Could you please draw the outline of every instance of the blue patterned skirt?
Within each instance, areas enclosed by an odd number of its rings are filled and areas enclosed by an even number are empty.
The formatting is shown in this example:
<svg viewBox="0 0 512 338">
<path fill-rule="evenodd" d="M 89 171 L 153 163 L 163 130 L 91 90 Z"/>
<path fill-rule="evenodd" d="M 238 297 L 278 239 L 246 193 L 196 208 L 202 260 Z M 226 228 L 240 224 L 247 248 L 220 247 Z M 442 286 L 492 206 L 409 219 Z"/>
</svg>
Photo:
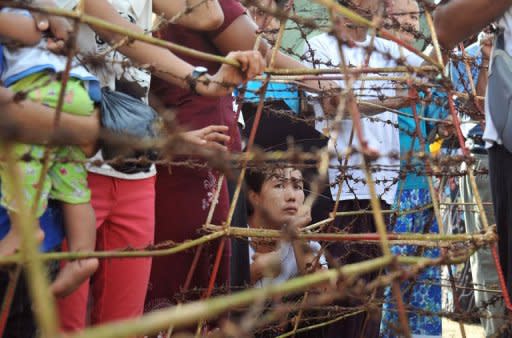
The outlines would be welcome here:
<svg viewBox="0 0 512 338">
<path fill-rule="evenodd" d="M 442 337 L 442 326 L 441 317 L 435 314 L 441 311 L 441 304 L 440 267 L 428 267 L 414 280 L 401 283 L 402 296 L 408 313 L 409 326 L 412 336 L 433 337 Z M 438 225 L 435 219 L 433 208 L 429 208 L 410 214 L 399 216 L 391 226 L 391 232 L 398 233 L 439 233 Z M 395 328 L 399 325 L 398 314 L 396 310 L 396 301 L 392 294 L 390 287 L 385 290 L 381 327 L 381 337 L 398 337 Z M 397 210 L 418 209 L 432 203 L 429 189 L 412 189 L 402 191 L 400 198 L 400 203 L 395 205 Z M 432 258 L 437 258 L 440 254 L 439 248 L 422 248 L 411 245 L 396 245 L 391 248 L 393 255 L 400 256 L 420 256 Z"/>
</svg>

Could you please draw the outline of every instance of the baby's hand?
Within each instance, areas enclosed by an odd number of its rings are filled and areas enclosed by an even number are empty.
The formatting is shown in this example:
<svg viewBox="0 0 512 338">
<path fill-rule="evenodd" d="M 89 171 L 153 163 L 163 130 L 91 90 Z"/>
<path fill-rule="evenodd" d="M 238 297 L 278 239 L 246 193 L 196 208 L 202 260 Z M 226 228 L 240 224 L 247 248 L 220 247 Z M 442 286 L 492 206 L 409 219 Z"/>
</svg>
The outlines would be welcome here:
<svg viewBox="0 0 512 338">
<path fill-rule="evenodd" d="M 43 13 L 33 13 L 37 28 L 42 32 L 47 32 L 51 33 L 47 43 L 47 48 L 54 53 L 61 54 L 66 52 L 67 41 L 68 41 L 72 27 L 68 20 L 64 17 L 54 16 Z M 56 7 L 54 1 L 50 0 L 37 0 L 35 3 L 42 7 Z"/>
</svg>

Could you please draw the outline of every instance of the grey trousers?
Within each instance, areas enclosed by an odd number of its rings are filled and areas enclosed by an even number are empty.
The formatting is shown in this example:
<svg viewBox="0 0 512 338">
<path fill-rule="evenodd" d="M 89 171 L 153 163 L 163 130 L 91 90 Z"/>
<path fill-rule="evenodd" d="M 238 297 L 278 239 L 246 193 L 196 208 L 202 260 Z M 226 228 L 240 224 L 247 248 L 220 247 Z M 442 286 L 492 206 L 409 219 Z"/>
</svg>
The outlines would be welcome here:
<svg viewBox="0 0 512 338">
<path fill-rule="evenodd" d="M 471 256 L 470 261 L 473 282 L 476 290 L 499 290 L 499 284 L 493 257 L 489 248 L 485 248 L 479 250 Z M 504 305 L 500 297 L 499 301 L 493 302 L 497 297 L 497 294 L 493 292 L 475 291 L 475 300 L 477 307 L 481 308 L 483 313 L 486 317 L 481 317 L 481 322 L 487 337 L 493 335 L 504 323 L 501 318 L 505 312 Z M 476 175 L 476 182 L 484 207 L 490 225 L 495 223 L 489 179 L 488 175 Z M 474 233 L 483 230 L 477 206 L 475 205 L 463 205 L 464 218 L 467 232 Z M 473 192 L 469 178 L 466 174 L 460 180 L 461 202 L 466 203 L 475 203 Z M 488 154 L 474 154 L 475 160 L 475 169 L 488 169 Z M 484 306 L 489 303 L 493 303 L 492 305 Z"/>
</svg>

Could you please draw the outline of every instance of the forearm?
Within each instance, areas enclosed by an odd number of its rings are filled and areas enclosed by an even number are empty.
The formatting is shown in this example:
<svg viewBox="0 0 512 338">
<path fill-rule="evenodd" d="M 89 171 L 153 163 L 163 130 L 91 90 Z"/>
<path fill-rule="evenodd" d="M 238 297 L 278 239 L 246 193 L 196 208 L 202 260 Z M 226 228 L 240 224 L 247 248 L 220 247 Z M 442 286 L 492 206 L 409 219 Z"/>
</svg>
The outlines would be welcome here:
<svg viewBox="0 0 512 338">
<path fill-rule="evenodd" d="M 14 13 L 4 12 L 0 14 L 0 36 L 2 40 L 13 41 L 26 45 L 33 45 L 39 42 L 41 38 L 41 33 L 37 29 L 33 18 Z"/>
<path fill-rule="evenodd" d="M 65 135 L 65 139 L 60 138 L 56 140 L 59 144 L 64 144 L 85 145 L 93 143 L 98 139 L 100 128 L 97 112 L 92 116 L 87 117 L 71 115 L 65 113 L 61 114 L 58 131 L 53 129 L 56 111 L 46 106 L 27 100 L 22 101 L 15 103 L 12 99 L 12 93 L 7 89 L 2 87 L 0 90 L 0 106 L 2 126 L 0 132 L 5 136 L 14 137 L 15 141 L 33 144 L 44 144 L 53 139 L 56 132 L 61 135 Z"/>
<path fill-rule="evenodd" d="M 382 113 L 391 110 L 397 110 L 410 105 L 410 100 L 405 97 L 396 97 L 394 98 L 388 98 L 383 101 L 379 100 L 366 100 L 358 102 L 359 112 L 367 116 L 370 116 Z"/>
<path fill-rule="evenodd" d="M 395 110 L 400 109 L 409 105 L 410 103 L 408 98 L 398 97 L 394 98 L 388 98 L 383 101 L 379 100 L 362 100 L 357 102 L 358 106 L 357 106 L 360 113 L 365 116 L 371 116 L 375 115 L 391 110 Z M 335 97 L 326 97 L 321 100 L 322 108 L 325 114 L 329 116 L 335 115 L 338 110 L 339 100 Z M 345 114 L 345 119 L 351 119 L 351 116 L 349 114 Z M 348 108 L 345 104 L 345 112 L 348 113 Z"/>
<path fill-rule="evenodd" d="M 488 79 L 488 74 L 489 60 L 488 60 L 483 59 L 481 64 L 477 82 L 476 87 L 476 92 L 477 96 L 485 97 Z"/>
<path fill-rule="evenodd" d="M 218 0 L 153 0 L 153 10 L 155 14 L 162 15 L 167 19 L 172 19 L 177 15 L 183 13 L 182 15 L 178 17 L 175 23 L 191 29 L 205 31 L 218 29 L 217 28 L 222 25 L 224 18 L 223 12 Z M 190 12 L 186 11 L 191 8 Z"/>
<path fill-rule="evenodd" d="M 450 49 L 454 47 L 457 43 L 477 33 L 504 14 L 507 9 L 512 5 L 512 0 L 449 0 L 451 1 L 438 6 L 434 13 L 434 23 L 439 41 L 445 48 Z M 478 13 L 478 15 L 466 15 L 463 13 Z"/>
</svg>

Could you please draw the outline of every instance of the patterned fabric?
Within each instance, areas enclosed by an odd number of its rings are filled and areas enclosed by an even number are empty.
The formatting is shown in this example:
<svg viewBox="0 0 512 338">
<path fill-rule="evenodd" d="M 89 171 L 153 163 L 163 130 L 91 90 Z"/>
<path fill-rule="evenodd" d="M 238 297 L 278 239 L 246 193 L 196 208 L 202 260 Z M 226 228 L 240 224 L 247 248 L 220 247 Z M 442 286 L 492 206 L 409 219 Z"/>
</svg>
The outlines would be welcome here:
<svg viewBox="0 0 512 338">
<path fill-rule="evenodd" d="M 429 316 L 428 312 L 438 313 L 441 309 L 440 267 L 428 267 L 415 280 L 403 282 L 400 286 L 404 302 L 407 306 L 410 330 L 413 336 L 441 337 L 442 333 L 441 319 L 438 315 Z M 398 217 L 390 231 L 396 233 L 438 233 L 439 229 L 432 209 L 428 209 Z M 381 337 L 397 337 L 395 326 L 399 321 L 397 312 L 395 308 L 395 301 L 389 286 L 385 291 L 385 299 L 381 327 Z M 428 189 L 413 189 L 402 191 L 400 198 L 395 205 L 397 211 L 421 208 L 431 203 L 430 193 Z M 421 256 L 431 258 L 437 258 L 440 254 L 439 248 L 422 248 L 411 245 L 396 245 L 391 248 L 392 254 L 398 256 Z M 419 313 L 424 310 L 428 313 Z"/>
<path fill-rule="evenodd" d="M 39 179 L 44 167 L 43 159 L 46 150 L 44 146 L 23 144 L 15 144 L 13 148 L 14 155 L 19 159 L 29 154 L 31 161 L 18 161 L 18 169 L 22 173 L 23 181 L 23 200 L 32 203 L 37 203 L 37 217 L 41 216 L 47 208 L 47 203 L 49 198 L 72 204 L 86 203 L 90 201 L 90 191 L 87 185 L 87 174 L 83 162 L 86 158 L 80 148 L 70 146 L 57 148 L 50 153 L 50 160 L 48 172 L 43 182 L 42 196 L 36 201 Z M 28 90 L 28 98 L 35 102 L 41 102 L 51 107 L 56 107 L 61 86 L 61 82 L 52 80 L 48 74 L 38 73 L 21 80 L 9 88 L 16 92 Z M 79 80 L 70 79 L 67 85 L 63 107 L 64 111 L 77 115 L 90 115 L 94 109 L 93 102 Z M 2 180 L 1 192 L 2 196 L 1 202 L 7 209 L 15 211 L 17 210 L 14 188 L 11 181 L 5 178 L 5 166 L 0 165 L 0 176 Z"/>
</svg>

